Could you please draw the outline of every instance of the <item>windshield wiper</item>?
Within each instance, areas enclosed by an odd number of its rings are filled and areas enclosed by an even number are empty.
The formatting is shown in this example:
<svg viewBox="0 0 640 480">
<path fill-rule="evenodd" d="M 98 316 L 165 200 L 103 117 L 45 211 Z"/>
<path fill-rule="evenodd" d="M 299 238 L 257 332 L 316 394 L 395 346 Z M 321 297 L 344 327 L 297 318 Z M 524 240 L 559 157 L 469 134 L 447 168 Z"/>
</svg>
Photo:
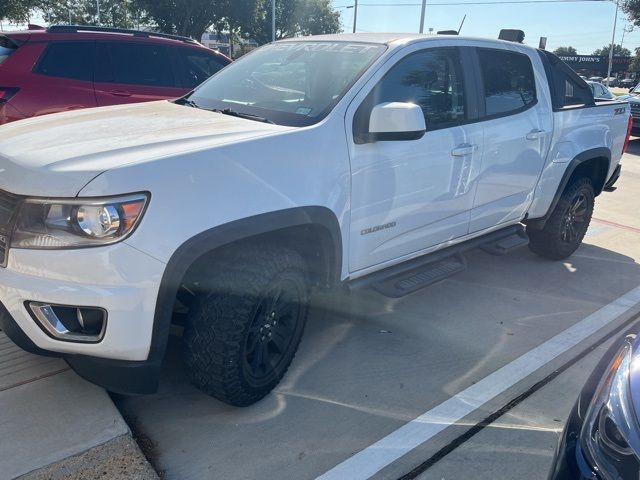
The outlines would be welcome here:
<svg viewBox="0 0 640 480">
<path fill-rule="evenodd" d="M 176 99 L 176 103 L 189 106 L 195 108 L 202 108 L 194 102 L 194 101 L 184 97 L 177 100 Z"/>
<path fill-rule="evenodd" d="M 212 109 L 211 111 L 231 116 L 253 120 L 265 123 L 274 124 L 274 122 L 264 117 L 252 114 L 239 112 L 226 108 L 224 109 Z"/>
</svg>

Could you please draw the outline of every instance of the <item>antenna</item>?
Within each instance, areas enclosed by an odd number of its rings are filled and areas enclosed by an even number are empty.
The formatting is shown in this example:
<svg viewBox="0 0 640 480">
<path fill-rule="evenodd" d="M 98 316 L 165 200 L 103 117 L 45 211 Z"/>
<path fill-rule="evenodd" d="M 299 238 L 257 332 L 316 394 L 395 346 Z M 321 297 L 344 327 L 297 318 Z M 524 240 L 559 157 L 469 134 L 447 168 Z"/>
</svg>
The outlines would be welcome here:
<svg viewBox="0 0 640 480">
<path fill-rule="evenodd" d="M 462 20 L 457 32 L 458 34 L 459 35 L 466 18 L 467 15 L 465 14 Z"/>
</svg>

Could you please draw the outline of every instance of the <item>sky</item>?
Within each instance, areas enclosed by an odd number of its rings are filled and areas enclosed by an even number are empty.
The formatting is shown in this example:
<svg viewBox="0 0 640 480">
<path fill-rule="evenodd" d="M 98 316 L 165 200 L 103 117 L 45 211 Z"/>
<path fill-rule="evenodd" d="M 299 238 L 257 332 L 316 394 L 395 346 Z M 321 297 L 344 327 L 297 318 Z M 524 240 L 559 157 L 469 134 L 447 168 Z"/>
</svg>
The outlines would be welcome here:
<svg viewBox="0 0 640 480">
<path fill-rule="evenodd" d="M 547 37 L 547 50 L 553 50 L 560 46 L 574 46 L 580 54 L 591 54 L 595 50 L 611 43 L 616 4 L 610 0 L 600 1 L 591 0 L 557 3 L 540 3 L 473 5 L 469 3 L 496 1 L 504 0 L 427 0 L 424 33 L 431 27 L 435 31 L 457 29 L 464 15 L 467 15 L 461 34 L 471 36 L 497 38 L 500 29 L 505 28 L 519 29 L 525 31 L 525 43 L 537 47 L 541 36 Z M 421 0 L 359 0 L 357 27 L 358 32 L 419 32 Z M 345 31 L 352 31 L 354 8 L 347 8 L 355 0 L 330 0 L 334 7 L 340 12 Z M 636 27 L 632 33 L 625 33 L 623 46 L 632 51 L 640 45 L 640 27 Z M 631 25 L 620 10 L 616 31 L 616 43 L 620 43 L 624 27 Z"/>
<path fill-rule="evenodd" d="M 460 34 L 481 37 L 496 38 L 501 28 L 519 29 L 525 31 L 525 42 L 536 47 L 541 36 L 547 36 L 547 50 L 553 50 L 560 46 L 574 46 L 580 54 L 592 54 L 594 50 L 610 44 L 615 13 L 615 3 L 610 0 L 590 0 L 557 2 L 547 2 L 540 0 L 535 3 L 507 3 L 503 0 L 427 0 L 424 32 L 431 28 L 435 31 L 457 29 L 466 13 L 467 17 Z M 422 0 L 359 0 L 357 32 L 418 32 Z M 352 31 L 354 8 L 346 8 L 353 5 L 354 0 L 331 0 L 332 5 L 340 12 L 344 30 Z M 640 27 L 636 27 L 631 33 L 625 33 L 623 46 L 633 51 L 640 46 Z M 620 10 L 616 30 L 616 43 L 620 43 L 624 28 L 631 25 Z M 477 2 L 497 2 L 501 3 L 477 5 Z M 5 23 L 4 29 L 13 29 Z"/>
</svg>

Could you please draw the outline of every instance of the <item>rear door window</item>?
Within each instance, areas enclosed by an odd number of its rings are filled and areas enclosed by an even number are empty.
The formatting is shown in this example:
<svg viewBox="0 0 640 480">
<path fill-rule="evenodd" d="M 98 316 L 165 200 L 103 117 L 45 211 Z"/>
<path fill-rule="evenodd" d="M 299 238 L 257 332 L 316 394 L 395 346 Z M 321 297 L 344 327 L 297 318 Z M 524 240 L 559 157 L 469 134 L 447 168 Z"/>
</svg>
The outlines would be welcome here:
<svg viewBox="0 0 640 480">
<path fill-rule="evenodd" d="M 188 88 L 193 88 L 206 80 L 221 69 L 228 63 L 213 53 L 208 52 L 193 48 L 177 48 L 178 53 L 182 61 L 184 74 L 183 79 L 184 86 Z"/>
<path fill-rule="evenodd" d="M 173 87 L 177 86 L 174 76 L 168 48 L 163 45 L 130 43 L 122 42 L 99 42 L 98 47 L 98 53 L 96 63 L 96 81 L 99 82 L 162 87 Z"/>
<path fill-rule="evenodd" d="M 92 81 L 93 77 L 93 66 L 94 42 L 56 42 L 49 44 L 35 68 L 34 72 L 39 74 L 57 77 L 79 80 Z"/>
<path fill-rule="evenodd" d="M 512 114 L 525 110 L 536 103 L 536 91 L 532 64 L 528 56 L 523 54 L 504 50 L 490 49 L 481 49 L 477 49 L 484 89 L 485 116 L 491 117 Z"/>
</svg>

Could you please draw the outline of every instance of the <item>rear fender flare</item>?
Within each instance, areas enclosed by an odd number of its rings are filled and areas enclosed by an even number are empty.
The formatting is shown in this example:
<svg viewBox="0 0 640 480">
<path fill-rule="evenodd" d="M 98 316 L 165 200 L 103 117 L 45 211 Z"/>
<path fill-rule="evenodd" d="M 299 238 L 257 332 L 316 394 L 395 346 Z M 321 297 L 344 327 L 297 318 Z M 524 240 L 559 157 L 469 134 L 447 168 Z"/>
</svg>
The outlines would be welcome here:
<svg viewBox="0 0 640 480">
<path fill-rule="evenodd" d="M 585 162 L 598 158 L 607 158 L 607 174 L 611 163 L 611 152 L 609 148 L 601 147 L 587 150 L 577 155 L 568 163 L 554 196 L 546 213 L 543 217 L 533 219 L 525 220 L 525 224 L 536 229 L 542 229 L 555 209 L 562 194 L 566 188 L 573 174 L 579 166 Z M 601 192 L 607 179 L 605 173 L 605 178 L 602 185 L 593 185 L 597 195 Z"/>
</svg>

